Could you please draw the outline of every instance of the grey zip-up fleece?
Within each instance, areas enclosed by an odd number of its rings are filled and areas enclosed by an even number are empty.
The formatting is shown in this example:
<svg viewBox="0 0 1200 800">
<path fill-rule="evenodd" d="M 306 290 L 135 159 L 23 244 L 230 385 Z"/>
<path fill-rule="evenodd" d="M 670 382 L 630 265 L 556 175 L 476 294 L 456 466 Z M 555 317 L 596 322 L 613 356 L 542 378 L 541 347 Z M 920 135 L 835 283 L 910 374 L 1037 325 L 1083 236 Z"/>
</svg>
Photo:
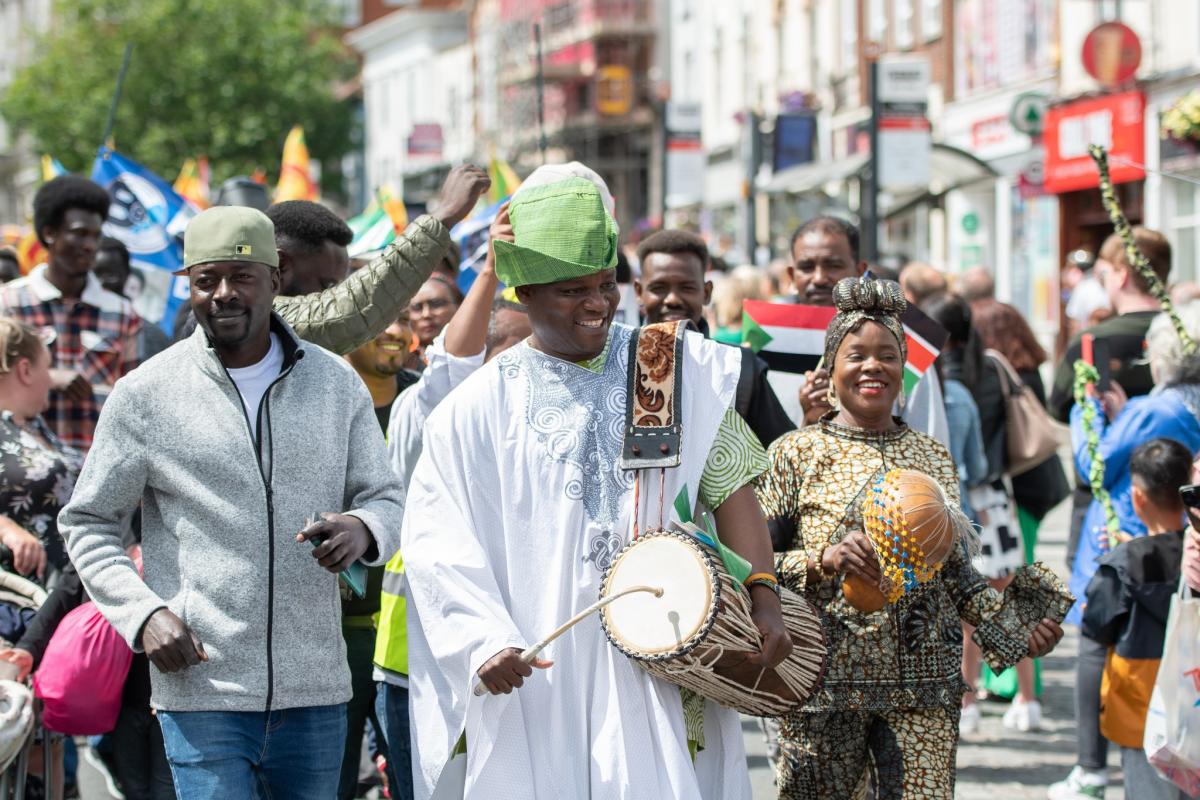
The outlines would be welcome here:
<svg viewBox="0 0 1200 800">
<path fill-rule="evenodd" d="M 72 559 L 93 601 L 135 651 L 148 616 L 165 605 L 186 622 L 202 641 L 210 661 L 170 675 L 151 667 L 153 706 L 170 711 L 261 711 L 347 702 L 352 694 L 341 627 L 337 577 L 315 563 L 311 544 L 294 541 L 311 512 L 349 513 L 361 519 L 374 537 L 378 553 L 372 564 L 384 564 L 398 548 L 403 506 L 401 488 L 391 469 L 369 393 L 353 369 L 334 354 L 299 340 L 283 320 L 273 314 L 272 326 L 285 350 L 284 369 L 260 402 L 257 445 L 252 439 L 240 396 L 202 328 L 118 381 L 100 416 L 94 441 L 71 500 L 58 519 Z M 121 545 L 121 522 L 140 500 L 142 504 L 144 583 Z"/>
</svg>

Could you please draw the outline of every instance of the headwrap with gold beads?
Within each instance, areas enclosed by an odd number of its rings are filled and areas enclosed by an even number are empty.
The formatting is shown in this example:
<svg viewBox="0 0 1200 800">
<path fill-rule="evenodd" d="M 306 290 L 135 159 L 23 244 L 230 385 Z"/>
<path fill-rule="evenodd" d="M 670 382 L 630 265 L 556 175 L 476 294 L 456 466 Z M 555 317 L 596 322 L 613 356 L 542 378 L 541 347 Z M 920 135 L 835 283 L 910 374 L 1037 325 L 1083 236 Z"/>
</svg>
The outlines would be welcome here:
<svg viewBox="0 0 1200 800">
<path fill-rule="evenodd" d="M 833 300 L 838 312 L 829 324 L 826 335 L 824 360 L 824 368 L 832 374 L 836 354 L 845 337 L 851 332 L 857 330 L 866 320 L 885 326 L 897 340 L 902 363 L 907 359 L 906 337 L 900 316 L 908 306 L 899 284 L 894 281 L 862 278 L 845 278 L 837 283 L 833 291 Z"/>
</svg>

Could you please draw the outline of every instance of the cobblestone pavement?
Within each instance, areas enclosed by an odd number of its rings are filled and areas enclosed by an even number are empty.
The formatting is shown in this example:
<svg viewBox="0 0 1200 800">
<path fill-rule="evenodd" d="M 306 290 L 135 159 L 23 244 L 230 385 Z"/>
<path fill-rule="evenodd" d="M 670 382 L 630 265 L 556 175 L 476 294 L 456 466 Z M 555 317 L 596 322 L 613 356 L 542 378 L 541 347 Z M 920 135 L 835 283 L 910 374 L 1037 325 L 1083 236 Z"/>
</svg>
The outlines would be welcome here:
<svg viewBox="0 0 1200 800">
<path fill-rule="evenodd" d="M 1042 661 L 1043 697 L 1043 731 L 1023 733 L 1003 728 L 1001 720 L 1007 706 L 1005 701 L 980 703 L 983 719 L 979 732 L 960 742 L 957 761 L 958 773 L 955 797 L 964 800 L 1043 800 L 1050 784 L 1063 778 L 1073 766 L 1075 749 L 1073 709 L 1074 661 L 1078 634 L 1076 628 L 1068 628 L 1064 639 L 1052 654 Z M 1065 551 L 1069 520 L 1069 502 L 1061 505 L 1047 517 L 1039 534 L 1037 557 L 1065 578 Z M 766 800 L 776 796 L 761 731 L 755 721 L 746 719 L 743 725 L 755 800 Z M 1118 770 L 1110 770 L 1110 784 L 1104 800 L 1124 800 Z M 1110 752 L 1110 764 L 1118 764 L 1119 754 Z"/>
</svg>

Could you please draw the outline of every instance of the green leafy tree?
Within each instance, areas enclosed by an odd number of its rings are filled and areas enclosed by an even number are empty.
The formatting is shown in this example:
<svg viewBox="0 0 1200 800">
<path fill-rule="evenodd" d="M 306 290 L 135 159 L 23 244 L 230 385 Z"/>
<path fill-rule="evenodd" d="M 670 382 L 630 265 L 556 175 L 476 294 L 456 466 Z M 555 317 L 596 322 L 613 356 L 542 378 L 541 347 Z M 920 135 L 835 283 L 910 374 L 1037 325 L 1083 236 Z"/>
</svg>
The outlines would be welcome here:
<svg viewBox="0 0 1200 800">
<path fill-rule="evenodd" d="M 336 18 L 330 0 L 57 0 L 52 31 L 37 41 L 36 59 L 16 75 L 0 105 L 0 113 L 17 128 L 30 133 L 40 149 L 57 157 L 69 170 L 88 173 L 101 140 L 126 42 L 133 45 L 132 58 L 118 108 L 113 137 L 117 148 L 171 181 L 186 157 L 208 155 L 215 183 L 262 167 L 273 181 L 278 174 L 283 142 L 293 124 L 303 124 L 310 155 L 322 162 L 322 187 L 336 195 L 340 183 L 339 158 L 351 149 L 358 135 L 353 108 L 337 96 L 338 88 L 353 77 L 357 64 L 337 39 Z"/>
</svg>

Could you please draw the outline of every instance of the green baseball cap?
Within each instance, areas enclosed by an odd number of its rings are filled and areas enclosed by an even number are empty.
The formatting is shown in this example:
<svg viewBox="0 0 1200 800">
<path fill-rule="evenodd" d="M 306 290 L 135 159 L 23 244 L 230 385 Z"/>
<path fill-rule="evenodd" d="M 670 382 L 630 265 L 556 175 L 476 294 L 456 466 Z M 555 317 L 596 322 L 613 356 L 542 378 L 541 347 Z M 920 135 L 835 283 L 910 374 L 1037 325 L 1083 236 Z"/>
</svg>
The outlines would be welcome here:
<svg viewBox="0 0 1200 800">
<path fill-rule="evenodd" d="M 492 243 L 496 257 L 496 274 L 502 282 L 511 287 L 552 283 L 597 273 L 615 266 L 617 261 L 617 225 L 605 208 L 601 193 L 594 183 L 584 178 L 573 177 L 562 181 L 519 190 L 512 198 L 508 212 L 516 242 L 496 241 Z"/>
<path fill-rule="evenodd" d="M 236 261 L 260 263 L 278 269 L 279 263 L 273 223 L 264 213 L 253 208 L 236 206 L 219 206 L 205 210 L 189 221 L 184 233 L 184 267 L 178 274 L 186 274 L 191 267 L 206 263 Z"/>
</svg>

